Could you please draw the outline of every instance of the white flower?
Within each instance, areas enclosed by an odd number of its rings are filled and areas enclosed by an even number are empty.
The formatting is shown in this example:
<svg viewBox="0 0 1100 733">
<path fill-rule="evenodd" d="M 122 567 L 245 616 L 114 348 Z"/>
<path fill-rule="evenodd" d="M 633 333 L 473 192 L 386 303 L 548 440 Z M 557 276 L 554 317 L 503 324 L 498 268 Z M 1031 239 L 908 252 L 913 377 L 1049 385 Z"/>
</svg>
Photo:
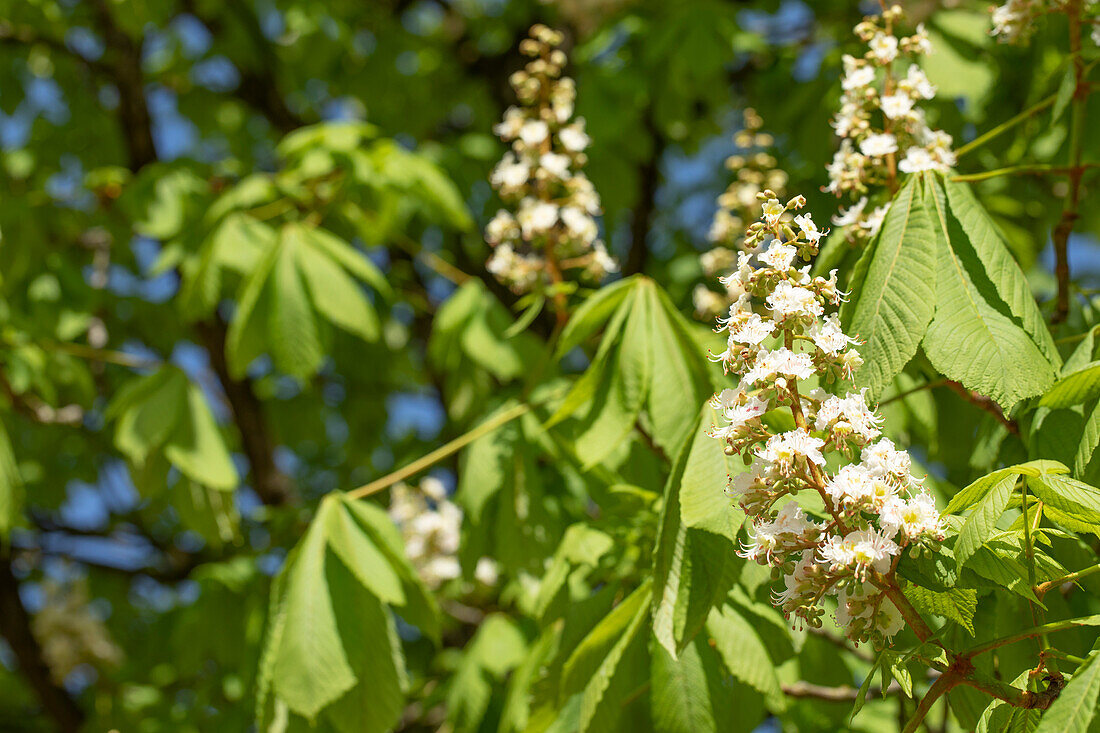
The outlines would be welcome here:
<svg viewBox="0 0 1100 733">
<path fill-rule="evenodd" d="M 919 97 L 930 100 L 935 97 L 936 89 L 930 82 L 921 68 L 915 64 L 908 67 L 905 83 Z"/>
<path fill-rule="evenodd" d="M 837 505 L 855 505 L 870 497 L 873 491 L 871 475 L 861 466 L 854 464 L 850 464 L 842 467 L 835 477 L 826 484 L 826 492 Z"/>
<path fill-rule="evenodd" d="M 893 602 L 888 598 L 884 598 L 880 604 L 873 620 L 873 627 L 882 634 L 885 638 L 892 638 L 904 627 L 905 623 L 902 614 Z"/>
<path fill-rule="evenodd" d="M 756 313 L 751 313 L 746 316 L 740 317 L 729 323 L 729 339 L 740 344 L 756 346 L 775 331 L 775 325 L 771 320 L 766 320 Z"/>
<path fill-rule="evenodd" d="M 885 573 L 890 569 L 892 557 L 900 553 L 900 547 L 891 540 L 874 530 L 858 530 L 843 536 L 831 536 L 820 552 L 822 561 L 838 568 L 852 568 L 857 570 L 857 575 L 862 576 L 869 569 L 879 573 Z"/>
<path fill-rule="evenodd" d="M 766 201 L 763 206 L 763 213 L 765 218 L 768 223 L 774 225 L 786 209 L 777 199 L 771 198 Z"/>
<path fill-rule="evenodd" d="M 740 473 L 731 477 L 727 487 L 727 493 L 732 499 L 739 500 L 749 494 L 767 486 L 767 479 L 764 473 L 764 467 L 758 463 L 752 466 L 751 470 Z"/>
<path fill-rule="evenodd" d="M 753 561 L 763 557 L 770 561 L 778 541 L 777 535 L 771 522 L 762 521 L 750 524 L 749 534 L 750 542 L 747 546 L 743 545 L 738 552 L 740 556 Z"/>
<path fill-rule="evenodd" d="M 524 238 L 530 240 L 537 236 L 546 234 L 557 222 L 559 210 L 557 205 L 551 202 L 540 201 L 532 198 L 522 200 L 517 217 Z"/>
<path fill-rule="evenodd" d="M 813 362 L 809 354 L 792 352 L 782 347 L 775 351 L 769 352 L 762 350 L 757 354 L 754 364 L 744 376 L 745 383 L 750 385 L 765 380 L 778 374 L 788 377 L 803 379 L 809 378 L 814 372 Z"/>
<path fill-rule="evenodd" d="M 841 85 L 843 90 L 848 91 L 863 88 L 874 82 L 875 76 L 875 71 L 873 67 L 866 65 L 849 68 L 842 79 Z"/>
<path fill-rule="evenodd" d="M 887 35 L 881 32 L 876 34 L 869 44 L 871 54 L 880 64 L 887 64 L 891 62 L 896 58 L 898 50 L 898 39 L 891 35 Z"/>
<path fill-rule="evenodd" d="M 809 335 L 815 345 L 823 352 L 831 356 L 836 356 L 852 344 L 858 343 L 856 339 L 848 337 L 843 331 L 836 314 L 831 314 L 818 321 L 814 322 L 809 331 Z"/>
<path fill-rule="evenodd" d="M 593 243 L 593 257 L 594 267 L 603 273 L 608 273 L 617 272 L 619 268 L 619 264 L 610 254 L 602 242 L 597 241 Z"/>
<path fill-rule="evenodd" d="M 511 214 L 504 210 L 499 210 L 486 227 L 486 236 L 488 241 L 495 244 L 519 235 L 519 228 Z"/>
<path fill-rule="evenodd" d="M 889 203 L 887 203 L 875 208 L 860 225 L 867 231 L 869 236 L 873 236 L 878 232 L 881 227 L 889 208 Z"/>
<path fill-rule="evenodd" d="M 861 219 L 863 211 L 868 202 L 867 197 L 861 197 L 856 203 L 845 209 L 843 207 L 832 219 L 832 223 L 837 226 L 848 226 L 856 223 Z"/>
<path fill-rule="evenodd" d="M 553 177 L 557 179 L 564 179 L 568 177 L 569 171 L 570 160 L 568 156 L 562 154 L 549 152 L 541 155 L 539 159 L 539 164 L 540 168 L 548 173 Z"/>
<path fill-rule="evenodd" d="M 784 576 L 784 590 L 773 594 L 775 604 L 781 607 L 801 596 L 809 592 L 813 592 L 815 588 L 812 584 L 809 575 L 809 570 L 816 566 L 813 551 L 808 549 L 804 551 L 800 560 L 796 563 L 792 572 Z"/>
<path fill-rule="evenodd" d="M 490 177 L 490 181 L 495 187 L 507 189 L 514 189 L 526 184 L 530 175 L 530 169 L 527 163 L 516 159 L 514 153 L 507 153 L 494 169 Z"/>
<path fill-rule="evenodd" d="M 558 137 L 562 145 L 567 151 L 575 153 L 585 150 L 591 142 L 590 138 L 584 131 L 583 119 L 578 119 L 576 122 L 559 130 Z"/>
<path fill-rule="evenodd" d="M 766 299 L 766 304 L 780 320 L 793 316 L 797 317 L 802 316 L 820 317 L 824 310 L 815 293 L 808 289 L 793 285 L 788 281 L 784 280 L 779 282 L 773 291 Z"/>
<path fill-rule="evenodd" d="M 594 219 L 581 209 L 573 206 L 563 206 L 560 211 L 560 217 L 567 230 L 571 235 L 587 244 L 591 244 L 598 235 L 598 228 Z"/>
<path fill-rule="evenodd" d="M 943 531 L 943 520 L 936 507 L 934 498 L 924 490 L 907 501 L 896 497 L 885 503 L 881 512 L 881 522 L 884 532 L 890 536 L 900 532 L 905 539 L 912 540 L 922 536 L 939 537 Z"/>
<path fill-rule="evenodd" d="M 799 226 L 802 233 L 809 242 L 816 244 L 826 232 L 819 229 L 812 219 L 811 215 L 807 213 L 808 214 L 795 216 L 795 223 Z"/>
<path fill-rule="evenodd" d="M 772 241 L 767 250 L 757 257 L 768 266 L 773 268 L 782 273 L 786 273 L 790 268 L 797 253 L 797 249 L 793 246 L 787 245 L 777 239 Z"/>
<path fill-rule="evenodd" d="M 475 567 L 474 576 L 477 581 L 487 586 L 495 586 L 499 578 L 499 567 L 495 560 L 489 557 L 482 557 L 478 561 Z"/>
<path fill-rule="evenodd" d="M 520 130 L 523 126 L 525 121 L 525 116 L 522 110 L 512 105 L 506 111 L 503 120 L 493 127 L 495 133 L 505 141 L 510 141 L 519 135 Z"/>
<path fill-rule="evenodd" d="M 940 168 L 938 161 L 925 149 L 915 146 L 908 149 L 904 158 L 899 162 L 898 167 L 902 172 L 909 173 L 913 173 L 930 170 L 936 170 Z"/>
<path fill-rule="evenodd" d="M 824 458 L 820 450 L 824 444 L 823 440 L 812 436 L 805 430 L 801 428 L 770 437 L 764 447 L 757 450 L 756 455 L 762 460 L 775 467 L 781 475 L 787 475 L 797 460 L 802 459 L 817 465 L 824 465 Z"/>
<path fill-rule="evenodd" d="M 879 157 L 898 151 L 896 138 L 893 134 L 887 133 L 874 133 L 866 137 L 860 144 L 860 149 L 863 154 L 870 157 Z"/>
<path fill-rule="evenodd" d="M 913 109 L 914 103 L 913 99 L 907 95 L 899 93 L 882 97 L 881 102 L 881 108 L 885 116 L 889 119 L 897 119 L 906 116 Z"/>
<path fill-rule="evenodd" d="M 549 129 L 546 123 L 541 120 L 526 120 L 520 129 L 518 135 L 525 145 L 532 147 L 538 146 L 546 139 L 549 133 Z"/>
<path fill-rule="evenodd" d="M 865 446 L 861 452 L 861 462 L 873 473 L 879 475 L 891 475 L 898 478 L 908 478 L 911 467 L 911 458 L 907 452 L 897 450 L 891 440 L 887 438 L 883 438 L 876 443 Z"/>
</svg>

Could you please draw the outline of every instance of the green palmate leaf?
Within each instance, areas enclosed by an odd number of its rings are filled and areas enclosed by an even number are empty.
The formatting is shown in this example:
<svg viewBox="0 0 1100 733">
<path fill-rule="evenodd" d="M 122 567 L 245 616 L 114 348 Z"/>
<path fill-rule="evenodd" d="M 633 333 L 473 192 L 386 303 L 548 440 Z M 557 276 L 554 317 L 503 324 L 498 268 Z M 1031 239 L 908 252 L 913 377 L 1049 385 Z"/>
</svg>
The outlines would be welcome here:
<svg viewBox="0 0 1100 733">
<path fill-rule="evenodd" d="M 1100 664 L 1097 660 L 1100 653 L 1093 651 L 1085 662 L 1076 671 L 1072 678 L 1051 706 L 1043 715 L 1036 733 L 1072 733 L 1087 731 L 1096 714 L 1100 692 Z"/>
<path fill-rule="evenodd" d="M 581 699 L 578 730 L 613 730 L 623 707 L 623 698 L 630 690 L 631 682 L 638 679 L 639 674 L 648 674 L 644 668 L 639 669 L 637 655 L 640 650 L 644 661 L 644 635 L 640 633 L 649 612 L 651 587 L 648 580 L 617 606 L 591 630 L 569 657 L 562 668 L 561 693 L 563 700 L 579 694 Z"/>
<path fill-rule="evenodd" d="M 977 503 L 990 489 L 1001 481 L 1007 475 L 1031 476 L 1063 474 L 1069 473 L 1069 469 L 1064 465 L 1056 461 L 1041 459 L 1000 469 L 980 478 L 956 494 L 945 509 L 945 513 L 950 514 L 957 513 Z"/>
<path fill-rule="evenodd" d="M 734 509 L 724 491 L 730 471 L 729 460 L 724 452 L 722 442 L 708 436 L 707 431 L 718 424 L 718 418 L 714 409 L 708 405 L 703 406 L 701 423 L 698 429 L 694 431 L 682 477 L 679 496 L 681 519 L 685 526 L 716 533 L 734 542 L 738 527 L 743 517 L 741 512 Z"/>
<path fill-rule="evenodd" d="M 562 669 L 561 692 L 567 696 L 582 691 L 617 642 L 634 622 L 647 613 L 652 594 L 651 586 L 648 581 L 632 593 L 596 624 L 569 656 Z"/>
<path fill-rule="evenodd" d="M 1029 479 L 1029 486 L 1036 496 L 1045 503 L 1048 516 L 1058 521 L 1055 517 L 1069 520 L 1074 526 L 1065 525 L 1068 530 L 1100 533 L 1100 490 L 1066 475 L 1042 475 Z"/>
<path fill-rule="evenodd" d="M 1057 357 L 1022 274 L 968 190 L 959 184 L 945 184 L 938 177 L 928 178 L 926 202 L 934 217 L 939 252 L 935 313 L 922 343 L 929 359 L 941 373 L 1010 407 L 1022 399 L 1044 392 L 1053 383 Z"/>
<path fill-rule="evenodd" d="M 658 524 L 658 534 L 654 551 L 653 629 L 657 640 L 673 657 L 702 628 L 712 608 L 724 598 L 735 579 L 733 572 L 733 548 L 729 536 L 687 527 L 682 518 L 680 494 L 692 447 L 690 443 L 682 449 L 666 485 L 665 498 Z M 713 488 L 719 492 L 721 483 Z"/>
<path fill-rule="evenodd" d="M 186 317 L 193 320 L 205 317 L 215 308 L 221 295 L 224 269 L 228 269 L 241 274 L 249 273 L 269 249 L 275 245 L 276 233 L 271 227 L 243 213 L 235 212 L 216 225 L 202 245 L 197 261 L 190 265 L 186 263 L 183 268 L 183 281 L 180 294 L 180 305 Z"/>
<path fill-rule="evenodd" d="M 925 208 L 921 178 L 912 176 L 894 197 L 881 229 L 860 262 L 858 276 L 853 276 L 852 296 L 840 311 L 846 331 L 864 342 L 859 350 L 866 364 L 856 375 L 857 386 L 868 387 L 872 395 L 879 395 L 914 355 L 934 313 L 937 269 L 937 250 L 931 218 Z"/>
<path fill-rule="evenodd" d="M 181 524 L 195 532 L 214 547 L 218 547 L 239 541 L 239 516 L 233 495 L 228 493 L 203 486 L 193 481 L 185 481 L 171 492 L 170 499 L 172 506 L 180 517 Z"/>
<path fill-rule="evenodd" d="M 943 183 L 947 196 L 947 203 L 966 240 L 981 263 L 985 273 L 1015 320 L 1037 346 L 1056 372 L 1063 362 L 1026 278 L 986 210 L 976 198 L 969 184 L 936 178 Z M 960 253 L 966 246 L 959 246 Z"/>
<path fill-rule="evenodd" d="M 482 721 L 491 699 L 494 687 L 499 684 L 507 673 L 523 661 L 527 648 L 526 640 L 515 624 L 502 614 L 492 614 L 486 618 L 473 638 L 466 647 L 447 691 L 448 720 L 456 731 L 464 732 L 477 730 Z"/>
<path fill-rule="evenodd" d="M 350 513 L 341 508 L 325 512 L 324 534 L 331 548 L 344 564 L 355 576 L 358 581 L 382 602 L 391 605 L 404 605 L 406 600 L 401 579 L 382 550 L 372 542 L 358 525 Z"/>
<path fill-rule="evenodd" d="M 753 625 L 731 605 L 712 609 L 706 621 L 706 632 L 729 672 L 737 679 L 753 688 L 765 697 L 769 710 L 780 711 L 786 708 L 786 700 L 776 673 L 776 666 Z"/>
<path fill-rule="evenodd" d="M 115 446 L 133 462 L 142 463 L 154 449 L 163 444 L 176 426 L 187 402 L 187 378 L 180 370 L 166 368 L 147 376 L 132 380 L 114 399 L 108 409 L 108 417 L 117 417 L 115 429 Z"/>
<path fill-rule="evenodd" d="M 406 556 L 402 536 L 393 521 L 383 509 L 371 503 L 351 499 L 341 493 L 340 497 L 347 511 L 354 520 L 354 524 L 387 559 L 390 567 L 397 575 L 401 583 L 401 593 L 405 602 L 395 602 L 399 613 L 405 621 L 418 628 L 428 637 L 438 644 L 440 640 L 440 611 L 436 600 Z M 337 553 L 342 557 L 350 553 L 338 548 Z M 353 525 L 344 525 L 350 534 Z M 371 584 L 363 584 L 369 589 Z"/>
<path fill-rule="evenodd" d="M 22 507 L 24 499 L 24 490 L 22 480 L 7 431 L 4 425 L 0 422 L 0 541 L 6 542 L 12 529 L 19 520 L 22 513 Z"/>
<path fill-rule="evenodd" d="M 849 724 L 853 721 L 856 715 L 862 710 L 866 703 L 866 698 L 875 676 L 876 671 L 880 670 L 884 664 L 889 664 L 889 658 L 887 652 L 884 650 L 876 657 L 874 662 L 864 678 L 858 690 L 851 710 L 848 717 Z"/>
<path fill-rule="evenodd" d="M 375 291 L 384 297 L 391 297 L 392 290 L 386 277 L 365 255 L 346 241 L 323 229 L 316 227 L 304 228 L 301 234 L 303 241 L 310 247 L 324 253 L 354 277 L 368 285 Z"/>
<path fill-rule="evenodd" d="M 272 589 L 272 607 L 261 666 L 259 711 L 262 722 L 294 715 L 310 721 L 324 721 L 335 731 L 383 731 L 390 730 L 400 716 L 406 679 L 400 641 L 389 605 L 395 605 L 407 619 L 433 637 L 438 638 L 438 609 L 404 555 L 398 530 L 380 508 L 333 493 L 321 502 L 316 517 L 298 545 L 292 550 Z"/>
<path fill-rule="evenodd" d="M 578 568 L 595 568 L 602 557 L 612 550 L 615 541 L 608 534 L 583 524 L 579 523 L 569 526 L 548 568 L 539 585 L 539 591 L 535 601 L 535 614 L 543 626 L 564 611 L 564 606 L 568 602 L 567 581 Z"/>
<path fill-rule="evenodd" d="M 304 245 L 301 240 L 301 226 L 287 224 L 280 235 L 279 256 L 272 273 L 271 296 L 267 335 L 271 354 L 278 369 L 290 375 L 303 379 L 312 374 L 319 368 L 324 356 L 319 337 L 316 320 L 307 295 L 298 266 L 298 252 Z"/>
<path fill-rule="evenodd" d="M 696 731 L 721 731 L 730 729 L 737 717 L 738 711 L 735 706 L 735 698 L 724 682 L 717 654 L 701 638 L 697 638 L 682 651 L 678 658 L 674 659 L 659 645 L 653 645 L 651 655 L 653 660 L 651 702 L 654 729 L 671 733 L 692 733 Z"/>
<path fill-rule="evenodd" d="M 547 425 L 551 426 L 587 407 L 581 418 L 582 427 L 576 441 L 578 455 L 588 468 L 602 461 L 634 427 L 644 410 L 654 443 L 667 455 L 677 453 L 697 417 L 697 411 L 710 395 L 708 367 L 683 318 L 656 284 L 649 279 L 641 278 L 604 302 L 599 313 L 588 314 L 594 325 L 598 319 L 609 321 L 603 339 L 590 367 L 576 383 Z M 605 313 L 617 304 L 610 316 Z"/>
<path fill-rule="evenodd" d="M 377 315 L 362 291 L 346 272 L 319 249 L 309 246 L 296 247 L 297 263 L 315 309 L 331 323 L 367 341 L 374 341 L 379 337 L 380 329 Z"/>
<path fill-rule="evenodd" d="M 187 477 L 210 488 L 226 491 L 234 489 L 239 482 L 238 474 L 201 389 L 189 381 L 184 373 L 175 367 L 164 367 L 156 373 L 136 379 L 120 391 L 107 410 L 108 419 L 115 419 L 115 446 L 139 467 L 145 466 L 157 450 Z"/>
<path fill-rule="evenodd" d="M 448 177 L 437 165 L 421 154 L 409 152 L 393 141 L 381 140 L 374 144 L 370 155 L 389 185 L 405 188 L 411 196 L 410 200 L 415 201 L 429 217 L 460 230 L 469 230 L 472 225 L 472 219 L 462 195 Z"/>
<path fill-rule="evenodd" d="M 977 595 L 975 589 L 956 588 L 941 592 L 928 589 L 914 585 L 908 585 L 904 590 L 907 598 L 922 612 L 941 616 L 960 624 L 973 636 L 974 632 L 973 621 L 977 606 Z"/>
<path fill-rule="evenodd" d="M 579 345 L 597 331 L 612 315 L 620 307 L 624 300 L 641 281 L 640 277 L 632 276 L 599 289 L 584 301 L 571 316 L 559 339 L 556 355 L 558 359 Z"/>
<path fill-rule="evenodd" d="M 1100 401 L 1092 409 L 1087 411 L 1084 425 L 1074 457 L 1074 474 L 1090 481 L 1095 481 L 1095 467 L 1091 466 L 1096 449 L 1100 444 Z"/>
<path fill-rule="evenodd" d="M 1100 362 L 1093 361 L 1074 371 L 1065 374 L 1042 396 L 1039 405 L 1054 408 L 1069 407 L 1087 402 L 1100 396 Z"/>
<path fill-rule="evenodd" d="M 985 546 L 976 549 L 970 560 L 968 568 L 982 578 L 992 582 L 994 586 L 1006 589 L 1031 601 L 1038 602 L 1029 581 L 1028 569 L 1014 553 L 1000 552 L 995 551 Z"/>
<path fill-rule="evenodd" d="M 268 279 L 280 256 L 281 246 L 271 246 L 244 279 L 237 295 L 237 307 L 228 329 L 226 340 L 226 356 L 231 374 L 238 379 L 244 376 L 250 363 L 264 351 L 264 314 L 260 305 L 264 295 Z"/>
<path fill-rule="evenodd" d="M 237 486 L 239 477 L 202 392 L 198 386 L 188 383 L 185 396 L 186 404 L 185 412 L 164 444 L 164 456 L 189 477 L 214 489 L 231 490 Z"/>
<path fill-rule="evenodd" d="M 979 547 L 993 535 L 998 520 L 1007 506 L 1018 478 L 1017 474 L 1009 473 L 994 484 L 982 498 L 978 500 L 959 533 L 954 549 L 954 553 L 957 564 L 961 568 Z"/>
<path fill-rule="evenodd" d="M 329 589 L 325 579 L 326 543 L 321 523 L 315 523 L 304 536 L 293 559 L 286 567 L 285 614 L 276 653 L 272 662 L 273 693 L 287 705 L 290 710 L 312 720 L 321 710 L 347 692 L 357 681 L 342 644 Z M 323 518 L 324 506 L 318 516 Z"/>
<path fill-rule="evenodd" d="M 650 342 L 652 370 L 652 379 L 647 398 L 646 409 L 653 426 L 653 440 L 670 456 L 676 453 L 695 427 L 699 410 L 711 396 L 712 392 L 708 374 L 708 365 L 702 351 L 689 332 L 688 325 L 664 291 L 651 281 L 647 281 L 651 287 L 653 326 L 653 337 Z"/>
<path fill-rule="evenodd" d="M 595 372 L 600 378 L 588 407 L 581 419 L 581 427 L 575 439 L 576 452 L 585 469 L 589 469 L 607 458 L 635 428 L 642 408 L 641 399 L 645 395 L 639 388 L 635 373 L 623 368 L 624 345 L 621 341 L 611 351 L 602 372 Z M 636 366 L 642 362 L 631 354 L 626 354 L 627 365 Z M 567 395 L 566 402 L 570 400 L 571 395 Z M 574 389 L 582 385 L 580 381 Z"/>
</svg>

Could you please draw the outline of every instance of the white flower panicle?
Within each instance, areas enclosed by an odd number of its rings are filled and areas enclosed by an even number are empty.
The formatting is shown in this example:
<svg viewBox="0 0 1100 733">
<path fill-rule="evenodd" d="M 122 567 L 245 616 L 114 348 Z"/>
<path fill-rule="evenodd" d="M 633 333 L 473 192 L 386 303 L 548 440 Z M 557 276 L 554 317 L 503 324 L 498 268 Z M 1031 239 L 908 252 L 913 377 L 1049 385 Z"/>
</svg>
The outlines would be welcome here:
<svg viewBox="0 0 1100 733">
<path fill-rule="evenodd" d="M 443 483 L 437 478 L 429 476 L 421 480 L 418 489 L 403 483 L 395 484 L 391 490 L 389 515 L 401 530 L 407 556 L 427 586 L 436 590 L 445 583 L 461 576 L 461 567 L 457 557 L 463 513 L 457 505 L 450 501 Z M 490 558 L 481 558 L 474 576 L 483 584 L 492 585 L 496 582 L 496 565 Z"/>
<path fill-rule="evenodd" d="M 944 538 L 944 524 L 932 498 L 911 474 L 911 457 L 882 435 L 882 417 L 866 401 L 865 391 L 836 394 L 799 385 L 810 378 L 826 384 L 850 376 L 862 361 L 835 314 L 824 314 L 845 298 L 836 286 L 835 272 L 828 278 L 810 278 L 808 261 L 816 254 L 819 231 L 808 214 L 795 216 L 792 227 L 786 215 L 805 206 L 801 196 L 782 204 L 773 191 L 761 192 L 761 219 L 748 227 L 742 244 L 758 253 L 740 253 L 735 271 L 721 279 L 726 289 L 740 293 L 717 329 L 727 335 L 727 350 L 713 357 L 740 379 L 738 385 L 713 396 L 712 403 L 723 419 L 710 435 L 723 441 L 727 454 L 741 454 L 751 469 L 730 478 L 727 492 L 749 516 L 748 540 L 739 551 L 744 557 L 773 568 L 783 577 L 783 589 L 775 593 L 775 603 L 788 618 L 819 627 L 824 597 L 836 596 L 838 624 L 856 641 L 893 637 L 903 626 L 901 612 L 887 596 L 888 577 L 906 546 L 930 548 Z M 767 412 L 787 408 L 794 420 L 794 428 L 777 432 L 764 418 Z M 845 463 L 832 473 L 825 458 L 837 453 Z M 888 55 L 893 44 L 880 42 L 881 53 Z"/>
<path fill-rule="evenodd" d="M 1073 6 L 1066 2 L 1057 2 L 1053 0 L 1008 0 L 1002 4 L 991 7 L 992 25 L 990 32 L 999 42 L 1011 44 L 1026 44 L 1037 29 L 1040 16 L 1055 12 L 1073 12 Z M 1084 11 L 1085 23 L 1091 25 L 1090 38 L 1094 44 L 1100 45 L 1100 27 L 1095 16 L 1097 9 L 1095 0 L 1087 0 L 1079 9 Z"/>
<path fill-rule="evenodd" d="M 560 48 L 563 35 L 542 25 L 535 25 L 520 46 L 521 53 L 533 59 L 509 79 L 521 105 L 509 108 L 494 131 L 512 146 L 490 175 L 490 181 L 505 205 L 486 226 L 485 237 L 494 250 L 486 269 L 519 293 L 560 278 L 562 270 L 575 269 L 597 280 L 618 268 L 601 241 L 595 217 L 600 213 L 600 199 L 591 183 L 581 170 L 586 162 L 585 150 L 590 143 L 583 118 L 574 118 L 575 84 L 561 73 L 568 59 Z"/>
<path fill-rule="evenodd" d="M 933 50 L 926 32 L 920 24 L 912 35 L 898 38 L 893 31 L 902 17 L 901 7 L 896 5 L 877 16 L 869 16 L 855 27 L 855 33 L 869 48 L 860 58 L 845 54 L 840 109 L 831 122 L 841 144 L 828 168 L 829 182 L 826 191 L 853 199 L 854 203 L 833 218 L 834 225 L 844 228 L 849 240 L 856 243 L 873 236 L 881 226 L 888 206 L 868 208 L 869 200 L 879 188 L 893 186 L 899 173 L 913 173 L 926 170 L 949 171 L 955 164 L 951 135 L 928 127 L 920 103 L 934 98 L 936 90 L 915 61 Z"/>
<path fill-rule="evenodd" d="M 788 179 L 786 173 L 776 169 L 777 161 L 771 151 L 775 138 L 763 131 L 763 120 L 753 108 L 746 108 L 743 113 L 743 128 L 734 137 L 734 143 L 739 149 L 738 153 L 726 158 L 725 167 L 735 173 L 735 178 L 718 198 L 718 208 L 711 225 L 709 236 L 714 248 L 702 254 L 700 260 L 704 272 L 709 277 L 724 273 L 736 264 L 738 247 L 744 232 L 745 222 L 758 219 L 762 214 L 762 204 L 757 195 L 768 188 L 782 197 Z M 739 292 L 722 294 L 699 284 L 693 294 L 695 308 L 700 317 L 712 319 L 728 308 L 729 302 L 738 298 Z"/>
</svg>

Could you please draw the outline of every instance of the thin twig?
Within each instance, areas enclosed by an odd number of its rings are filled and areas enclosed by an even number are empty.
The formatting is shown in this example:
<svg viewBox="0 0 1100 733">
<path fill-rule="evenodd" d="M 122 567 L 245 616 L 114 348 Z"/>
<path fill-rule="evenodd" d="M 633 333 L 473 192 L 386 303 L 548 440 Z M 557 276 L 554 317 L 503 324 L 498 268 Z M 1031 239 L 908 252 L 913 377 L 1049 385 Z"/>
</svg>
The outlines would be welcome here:
<svg viewBox="0 0 1100 733">
<path fill-rule="evenodd" d="M 1010 432 L 1014 435 L 1020 435 L 1019 424 L 1013 419 L 1007 416 L 999 404 L 991 398 L 969 389 L 954 380 L 945 380 L 945 384 L 967 401 L 990 414 Z"/>
<path fill-rule="evenodd" d="M 409 464 L 374 481 L 347 492 L 348 496 L 356 499 L 365 497 L 387 488 L 424 470 L 461 449 L 475 440 L 492 432 L 533 409 L 533 404 L 521 403 L 490 418 L 473 429 Z"/>
<path fill-rule="evenodd" d="M 794 698 L 809 698 L 834 702 L 844 702 L 856 700 L 859 690 L 849 685 L 844 685 L 833 687 L 819 685 L 803 681 L 799 681 L 791 684 L 785 684 L 781 686 L 785 695 Z M 896 681 L 892 681 L 885 690 L 877 685 L 869 688 L 866 693 L 866 699 L 873 699 L 900 692 L 902 686 Z"/>
<path fill-rule="evenodd" d="M 961 157 L 968 152 L 982 145 L 1054 104 L 1058 95 L 1052 94 L 1036 104 L 997 126 L 968 143 L 963 145 L 956 149 L 956 156 Z"/>
</svg>

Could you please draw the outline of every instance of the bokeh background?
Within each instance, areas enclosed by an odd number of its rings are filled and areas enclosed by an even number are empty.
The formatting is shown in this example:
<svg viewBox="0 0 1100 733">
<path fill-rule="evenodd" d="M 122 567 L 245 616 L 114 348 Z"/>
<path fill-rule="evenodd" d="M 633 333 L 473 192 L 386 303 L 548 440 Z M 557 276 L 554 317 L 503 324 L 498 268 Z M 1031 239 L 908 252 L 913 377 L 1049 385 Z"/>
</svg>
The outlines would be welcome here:
<svg viewBox="0 0 1100 733">
<path fill-rule="evenodd" d="M 602 234 L 627 275 L 640 272 L 657 279 L 688 314 L 717 197 L 730 180 L 724 165 L 747 105 L 757 109 L 775 140 L 780 165 L 820 221 L 835 211 L 838 202 L 820 191 L 836 143 L 828 123 L 839 95 L 840 56 L 859 45 L 850 28 L 878 4 L 846 2 L 667 0 L 368 0 L 1 0 L 0 13 L 0 331 L 5 423 L 26 500 L 0 566 L 0 728 L 43 731 L 66 723 L 66 708 L 125 730 L 246 730 L 251 720 L 254 673 L 270 583 L 320 495 L 365 484 L 469 429 L 498 385 L 518 376 L 464 363 L 450 370 L 428 356 L 434 316 L 456 290 L 440 261 L 484 282 L 501 309 L 481 316 L 496 335 L 473 349 L 499 344 L 499 318 L 518 298 L 487 275 L 481 228 L 497 208 L 487 175 L 505 149 L 491 131 L 513 99 L 507 77 L 524 63 L 516 47 L 534 21 L 562 29 L 592 143 L 587 171 L 603 200 Z M 220 347 L 233 306 L 225 301 L 198 320 L 182 306 L 180 263 L 213 200 L 230 182 L 293 165 L 306 169 L 310 151 L 339 144 L 307 132 L 320 122 L 347 123 L 365 139 L 390 141 L 454 183 L 425 194 L 428 177 L 403 181 L 400 166 L 368 196 L 381 215 L 347 237 L 384 275 L 395 295 L 387 301 L 371 295 L 382 336 L 372 344 L 337 331 L 327 335 L 320 369 L 301 379 L 261 357 L 241 380 L 227 373 Z M 146 486 L 113 442 L 108 404 L 120 385 L 165 363 L 176 365 L 199 387 L 228 442 L 242 484 L 217 516 L 196 518 Z M 926 20 L 936 51 L 925 66 L 940 95 L 929 106 L 930 122 L 964 141 L 1042 98 L 1063 72 L 1059 28 L 1042 29 L 1031 46 L 991 49 L 987 0 L 921 1 L 905 3 L 912 22 Z M 1023 177 L 983 183 L 980 193 L 1025 269 L 1049 259 L 1048 235 L 1057 215 L 1058 181 Z M 963 170 L 1052 158 L 1065 141 L 1065 128 L 1035 119 L 965 160 Z M 1100 277 L 1095 239 L 1074 234 L 1072 264 L 1087 286 Z M 43 667 L 18 671 L 29 631 L 43 651 Z M 430 472 L 453 491 L 458 465 L 452 456 Z M 1050 277 L 1036 268 L 1034 285 L 1041 298 L 1050 298 Z M 1096 211 L 1085 211 L 1078 231 L 1095 231 Z M 200 528 L 229 516 L 232 532 Z M 545 335 L 553 324 L 542 316 L 530 328 Z M 300 131 L 289 155 L 279 141 Z M 42 712 L 51 694 L 62 713 Z M 161 483 L 187 480 L 169 470 Z"/>
</svg>

